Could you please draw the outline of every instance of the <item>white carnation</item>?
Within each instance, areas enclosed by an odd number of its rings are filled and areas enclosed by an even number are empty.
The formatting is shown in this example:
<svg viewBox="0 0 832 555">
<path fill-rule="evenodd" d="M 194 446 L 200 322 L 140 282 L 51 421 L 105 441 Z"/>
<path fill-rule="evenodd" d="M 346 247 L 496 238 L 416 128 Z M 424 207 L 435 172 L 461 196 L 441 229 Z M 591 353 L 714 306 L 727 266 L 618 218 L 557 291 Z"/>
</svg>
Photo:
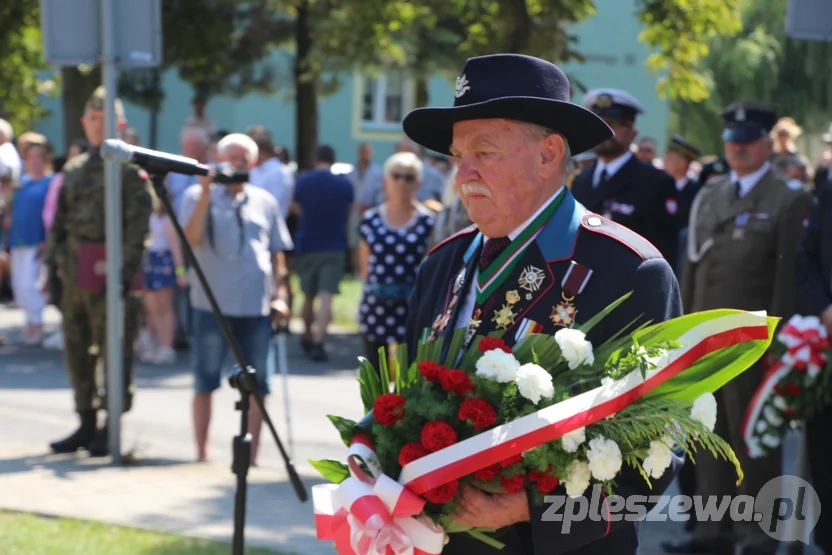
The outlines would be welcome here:
<svg viewBox="0 0 832 555">
<path fill-rule="evenodd" d="M 585 432 L 585 428 L 581 427 L 566 434 L 561 439 L 564 450 L 570 453 L 576 453 L 579 447 L 586 439 Z"/>
<path fill-rule="evenodd" d="M 485 352 L 476 363 L 476 375 L 486 378 L 494 380 L 500 383 L 509 383 L 514 381 L 516 373 L 520 366 L 519 361 L 511 354 L 498 349 Z"/>
<path fill-rule="evenodd" d="M 671 464 L 672 460 L 672 452 L 668 442 L 673 443 L 670 438 L 665 437 L 659 440 L 651 440 L 648 455 L 643 462 L 643 469 L 651 477 L 656 479 L 660 478 Z"/>
<path fill-rule="evenodd" d="M 551 398 L 554 394 L 554 389 L 551 375 L 539 365 L 530 363 L 520 366 L 516 373 L 515 380 L 520 394 L 534 404 L 538 404 L 541 398 Z"/>
<path fill-rule="evenodd" d="M 567 467 L 566 472 L 567 477 L 564 481 L 566 492 L 568 496 L 573 498 L 582 496 L 590 486 L 591 472 L 588 463 L 578 460 L 572 460 Z"/>
<path fill-rule="evenodd" d="M 765 419 L 768 423 L 775 427 L 779 427 L 783 422 L 782 418 L 774 408 L 770 406 L 766 406 L 763 411 Z"/>
<path fill-rule="evenodd" d="M 610 480 L 614 478 L 620 470 L 622 465 L 622 455 L 619 447 L 615 441 L 600 436 L 590 440 L 589 445 L 590 449 L 586 453 L 592 475 L 597 479 L 603 481 Z"/>
<path fill-rule="evenodd" d="M 788 406 L 785 400 L 782 396 L 774 396 L 772 400 L 773 406 L 782 411 L 787 410 Z"/>
<path fill-rule="evenodd" d="M 761 442 L 766 446 L 773 449 L 779 447 L 782 439 L 778 436 L 770 434 L 766 434 L 761 438 Z"/>
<path fill-rule="evenodd" d="M 592 345 L 586 338 L 585 334 L 579 330 L 564 328 L 557 331 L 554 337 L 561 350 L 562 355 L 568 364 L 569 368 L 573 370 L 583 364 L 594 365 L 594 355 Z"/>
<path fill-rule="evenodd" d="M 767 423 L 763 420 L 758 420 L 755 427 L 757 433 L 763 433 L 768 427 Z"/>
<path fill-rule="evenodd" d="M 713 432 L 716 423 L 717 413 L 717 403 L 713 394 L 709 393 L 705 393 L 694 401 L 691 412 L 691 417 L 705 426 L 709 431 Z"/>
</svg>

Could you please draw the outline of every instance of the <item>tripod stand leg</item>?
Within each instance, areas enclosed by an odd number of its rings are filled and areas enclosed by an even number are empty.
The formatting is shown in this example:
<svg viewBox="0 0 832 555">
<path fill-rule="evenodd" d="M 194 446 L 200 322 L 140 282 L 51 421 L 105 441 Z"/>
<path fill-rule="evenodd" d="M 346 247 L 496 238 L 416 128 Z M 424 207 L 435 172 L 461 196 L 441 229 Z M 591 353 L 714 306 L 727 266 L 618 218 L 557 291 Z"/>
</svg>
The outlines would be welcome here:
<svg viewBox="0 0 832 555">
<path fill-rule="evenodd" d="M 234 519 L 233 555 L 244 555 L 244 533 L 247 499 L 247 478 L 251 460 L 251 436 L 247 429 L 248 423 L 248 407 L 249 401 L 247 392 L 241 392 L 242 398 L 237 404 L 237 409 L 241 411 L 241 435 L 234 436 L 232 448 L 233 452 L 232 472 L 237 476 L 237 485 L 235 494 Z"/>
</svg>

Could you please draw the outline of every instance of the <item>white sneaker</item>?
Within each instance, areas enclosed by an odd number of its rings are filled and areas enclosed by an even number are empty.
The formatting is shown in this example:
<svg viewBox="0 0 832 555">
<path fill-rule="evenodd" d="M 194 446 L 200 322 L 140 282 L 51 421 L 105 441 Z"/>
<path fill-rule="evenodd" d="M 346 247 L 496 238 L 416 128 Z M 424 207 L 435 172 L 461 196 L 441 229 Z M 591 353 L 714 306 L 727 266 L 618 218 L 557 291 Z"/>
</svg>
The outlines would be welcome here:
<svg viewBox="0 0 832 555">
<path fill-rule="evenodd" d="M 54 350 L 62 350 L 64 347 L 64 340 L 62 332 L 59 331 L 51 335 L 44 339 L 42 346 L 47 349 Z"/>
<path fill-rule="evenodd" d="M 175 364 L 176 360 L 176 354 L 175 350 L 170 347 L 166 347 L 160 346 L 154 355 L 152 361 L 154 364 L 163 365 Z"/>
</svg>

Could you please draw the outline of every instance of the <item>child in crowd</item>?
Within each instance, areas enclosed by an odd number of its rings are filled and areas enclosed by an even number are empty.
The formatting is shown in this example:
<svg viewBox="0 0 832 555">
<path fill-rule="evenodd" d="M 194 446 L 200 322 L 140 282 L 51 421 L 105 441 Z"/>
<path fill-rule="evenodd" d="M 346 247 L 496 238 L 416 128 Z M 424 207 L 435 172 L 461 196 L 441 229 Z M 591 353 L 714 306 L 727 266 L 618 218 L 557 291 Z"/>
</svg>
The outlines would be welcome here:
<svg viewBox="0 0 832 555">
<path fill-rule="evenodd" d="M 173 344 L 176 327 L 176 318 L 174 306 L 174 288 L 187 286 L 187 280 L 179 242 L 172 223 L 166 213 L 163 205 L 159 204 L 158 209 L 151 215 L 149 224 L 150 242 L 147 251 L 144 268 L 145 288 L 143 295 L 143 302 L 146 320 L 146 328 L 142 333 L 139 341 L 138 356 L 144 362 L 161 365 L 174 363 L 177 359 Z"/>
</svg>

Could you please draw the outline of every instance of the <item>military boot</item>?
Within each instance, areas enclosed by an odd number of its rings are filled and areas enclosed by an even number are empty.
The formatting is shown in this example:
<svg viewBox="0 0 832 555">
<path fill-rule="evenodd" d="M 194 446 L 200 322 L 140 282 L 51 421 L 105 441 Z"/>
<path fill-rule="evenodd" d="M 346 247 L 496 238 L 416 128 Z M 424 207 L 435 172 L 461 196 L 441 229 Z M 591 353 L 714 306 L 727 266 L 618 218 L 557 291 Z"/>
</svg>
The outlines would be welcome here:
<svg viewBox="0 0 832 555">
<path fill-rule="evenodd" d="M 97 431 L 94 438 L 87 447 L 90 456 L 95 457 L 105 457 L 110 454 L 108 432 L 108 426 L 105 422 L 105 426 Z"/>
<path fill-rule="evenodd" d="M 80 449 L 88 448 L 89 444 L 92 442 L 96 435 L 97 419 L 95 410 L 78 411 L 81 423 L 79 428 L 69 436 L 64 439 L 51 443 L 50 447 L 54 453 L 73 453 Z"/>
</svg>

